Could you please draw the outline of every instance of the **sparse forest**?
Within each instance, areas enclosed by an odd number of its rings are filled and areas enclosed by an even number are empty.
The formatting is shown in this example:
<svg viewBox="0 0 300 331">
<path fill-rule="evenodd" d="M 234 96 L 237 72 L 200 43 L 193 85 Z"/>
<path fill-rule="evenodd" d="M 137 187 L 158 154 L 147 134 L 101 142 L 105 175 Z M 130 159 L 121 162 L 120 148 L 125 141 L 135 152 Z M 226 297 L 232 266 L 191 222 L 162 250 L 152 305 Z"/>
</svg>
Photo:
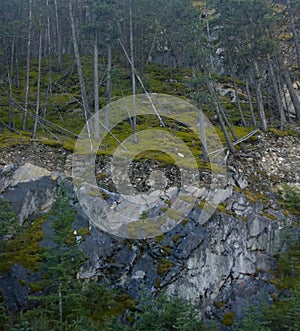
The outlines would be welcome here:
<svg viewBox="0 0 300 331">
<path fill-rule="evenodd" d="M 48 135 L 50 139 L 61 140 L 61 135 L 74 138 L 83 124 L 95 112 L 111 102 L 124 96 L 147 92 L 172 94 L 191 100 L 212 116 L 216 116 L 230 150 L 234 151 L 233 141 L 240 137 L 239 127 L 258 128 L 266 132 L 269 127 L 283 128 L 300 119 L 299 88 L 299 49 L 298 18 L 299 5 L 297 1 L 222 1 L 122 1 L 6 1 L 1 2 L 1 115 L 3 128 L 35 138 Z M 106 125 L 109 121 L 109 111 L 107 107 Z M 131 128 L 136 131 L 134 119 Z M 135 118 L 133 108 L 131 116 Z"/>
</svg>

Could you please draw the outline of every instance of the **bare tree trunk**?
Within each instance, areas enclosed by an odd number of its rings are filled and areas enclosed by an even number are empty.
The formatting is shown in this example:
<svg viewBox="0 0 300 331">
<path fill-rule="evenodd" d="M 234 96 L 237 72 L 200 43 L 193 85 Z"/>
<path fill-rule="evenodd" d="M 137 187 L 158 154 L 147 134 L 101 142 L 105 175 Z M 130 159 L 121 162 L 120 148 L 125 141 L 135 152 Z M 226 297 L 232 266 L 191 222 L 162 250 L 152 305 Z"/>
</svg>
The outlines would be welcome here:
<svg viewBox="0 0 300 331">
<path fill-rule="evenodd" d="M 202 107 L 200 103 L 201 102 L 197 102 L 197 106 L 198 110 L 200 127 L 200 135 L 201 143 L 202 155 L 201 157 L 203 161 L 208 162 L 209 160 L 208 150 L 207 145 L 206 134 L 206 130 L 204 121 L 204 117 Z M 191 68 L 191 71 L 192 79 L 196 81 L 196 69 L 193 65 Z M 198 83 L 195 87 L 195 88 L 198 93 L 199 88 Z"/>
<path fill-rule="evenodd" d="M 61 72 L 62 70 L 62 42 L 60 29 L 60 25 L 58 11 L 58 0 L 54 0 L 55 10 L 56 27 L 57 39 L 57 55 L 58 66 L 59 68 Z"/>
<path fill-rule="evenodd" d="M 73 5 L 72 5 L 74 0 L 69 0 L 69 12 L 71 24 L 72 35 L 72 39 L 74 50 L 75 59 L 78 73 L 81 92 L 83 108 L 84 109 L 84 113 L 86 124 L 91 115 L 88 100 L 86 89 L 81 62 L 80 57 L 79 51 L 76 34 L 74 17 L 73 14 Z"/>
<path fill-rule="evenodd" d="M 280 117 L 280 128 L 283 129 L 286 123 L 286 119 L 285 114 L 283 108 L 280 91 L 279 90 L 277 82 L 272 64 L 272 62 L 269 54 L 268 53 L 267 57 L 269 69 L 270 76 L 272 83 L 278 109 Z"/>
<path fill-rule="evenodd" d="M 49 93 L 53 92 L 52 91 L 52 77 L 51 79 L 52 73 L 52 68 L 51 49 L 51 32 L 50 17 L 50 13 L 49 0 L 47 0 L 46 4 L 47 6 L 47 32 L 46 37 L 48 53 L 48 85 L 46 89 L 45 102 L 43 106 L 43 111 L 42 115 L 45 119 L 48 103 Z"/>
<path fill-rule="evenodd" d="M 247 125 L 243 112 L 240 101 L 238 94 L 238 91 L 237 86 L 235 80 L 233 80 L 235 95 L 236 99 L 236 103 L 238 107 L 241 118 L 242 125 L 246 127 Z"/>
<path fill-rule="evenodd" d="M 202 160 L 206 162 L 210 161 L 209 160 L 207 145 L 206 135 L 206 131 L 205 126 L 203 112 L 202 108 L 198 104 L 198 108 L 200 127 L 200 136 L 201 140 L 202 156 Z"/>
<path fill-rule="evenodd" d="M 35 139 L 36 137 L 38 120 L 39 120 L 40 101 L 40 90 L 41 72 L 42 53 L 42 32 L 41 21 L 40 23 L 40 28 L 39 45 L 38 64 L 38 68 L 37 87 L 37 92 L 36 111 L 34 125 L 33 131 L 32 134 L 32 138 Z"/>
<path fill-rule="evenodd" d="M 19 69 L 19 65 L 18 54 L 16 54 L 16 78 L 15 83 L 16 81 L 15 85 L 17 89 L 18 88 L 19 90 L 20 86 L 20 78 Z"/>
<path fill-rule="evenodd" d="M 50 94 L 52 91 L 52 82 L 51 78 L 52 70 L 51 51 L 51 32 L 50 17 L 50 13 L 49 0 L 47 0 L 47 7 L 48 11 L 47 16 L 47 37 L 48 55 L 48 71 L 48 88 L 47 90 Z"/>
<path fill-rule="evenodd" d="M 214 69 L 213 56 L 212 57 L 211 46 L 211 39 L 212 41 L 210 30 L 209 21 L 208 8 L 208 4 L 206 0 L 205 2 L 205 16 L 206 26 L 207 40 L 209 52 L 209 56 L 211 68 Z"/>
<path fill-rule="evenodd" d="M 151 45 L 147 58 L 146 65 L 148 65 L 152 58 L 152 53 L 154 49 L 157 38 L 158 33 L 159 31 L 159 27 L 157 26 L 155 31 Z"/>
<path fill-rule="evenodd" d="M 130 45 L 131 63 L 131 67 L 132 87 L 132 107 L 133 117 L 132 121 L 133 137 L 133 143 L 137 143 L 136 126 L 136 84 L 135 75 L 134 56 L 133 37 L 133 26 L 132 7 L 132 0 L 130 0 L 130 6 L 129 10 L 130 18 Z"/>
<path fill-rule="evenodd" d="M 225 37 L 227 53 L 229 61 L 230 69 L 231 72 L 233 77 L 232 81 L 234 86 L 235 96 L 235 101 L 238 107 L 238 108 L 241 118 L 242 125 L 246 127 L 247 126 L 246 123 L 242 108 L 241 109 L 240 98 L 239 100 L 237 85 L 234 76 L 234 71 L 233 66 L 232 59 L 229 48 L 229 43 L 227 37 Z M 225 25 L 224 23 L 223 16 L 222 19 L 222 24 Z"/>
<path fill-rule="evenodd" d="M 297 59 L 298 69 L 299 72 L 300 70 L 300 44 L 298 38 L 297 29 L 296 31 L 294 16 L 291 6 L 290 0 L 286 0 L 287 4 L 289 20 L 290 20 L 290 25 L 293 36 L 293 39 L 295 47 Z"/>
<path fill-rule="evenodd" d="M 208 82 L 207 85 L 209 93 L 213 96 L 214 99 L 217 116 L 219 122 L 226 141 L 229 149 L 232 153 L 235 153 L 235 149 L 233 144 L 230 138 L 225 125 L 222 115 L 220 111 L 220 106 L 218 101 L 217 100 L 217 95 L 215 89 L 215 88 L 212 82 Z"/>
<path fill-rule="evenodd" d="M 238 140 L 238 138 L 234 132 L 234 131 L 231 124 L 230 123 L 225 113 L 223 108 L 220 103 L 218 99 L 216 101 L 216 103 L 217 107 L 220 113 L 223 118 L 225 123 L 229 130 L 231 134 L 234 139 L 234 140 Z M 217 98 L 217 94 L 216 97 Z"/>
<path fill-rule="evenodd" d="M 287 69 L 284 64 L 281 64 L 281 71 L 283 75 L 285 82 L 291 98 L 295 111 L 297 120 L 300 121 L 300 102 L 296 92 L 293 87 L 293 85 Z"/>
<path fill-rule="evenodd" d="M 26 82 L 25 101 L 24 108 L 23 127 L 24 132 L 26 130 L 28 111 L 28 107 L 29 91 L 30 71 L 30 63 L 31 43 L 31 39 L 32 19 L 32 0 L 28 0 L 29 7 L 28 20 L 28 32 L 27 51 L 27 55 L 26 74 Z"/>
<path fill-rule="evenodd" d="M 268 127 L 265 113 L 263 103 L 263 99 L 261 89 L 261 85 L 259 71 L 258 64 L 256 60 L 257 59 L 252 58 L 252 60 L 253 66 L 256 85 L 256 89 L 257 101 L 260 119 L 260 124 L 262 131 L 266 132 L 268 131 Z"/>
<path fill-rule="evenodd" d="M 9 93 L 9 100 L 8 119 L 8 124 L 14 129 L 15 129 L 14 112 L 14 105 L 13 90 L 12 88 L 13 84 L 12 79 L 13 71 L 14 53 L 15 43 L 14 38 L 12 42 L 11 52 L 10 65 L 8 69 L 8 73 Z"/>
<path fill-rule="evenodd" d="M 109 127 L 110 119 L 110 107 L 112 90 L 111 71 L 112 61 L 111 46 L 109 43 L 108 47 L 107 62 L 107 75 L 106 94 L 106 104 L 105 123 L 106 127 Z"/>
<path fill-rule="evenodd" d="M 62 287 L 61 283 L 59 283 L 58 290 L 58 305 L 59 319 L 61 326 L 60 326 L 62 329 L 63 315 L 62 298 Z"/>
<path fill-rule="evenodd" d="M 249 82 L 250 81 L 246 80 L 246 89 L 248 100 L 248 101 L 250 112 L 251 117 L 254 128 L 257 128 L 256 118 L 255 117 L 252 101 L 251 95 L 249 87 Z"/>
<path fill-rule="evenodd" d="M 94 128 L 95 132 L 94 133 L 94 138 L 96 139 L 100 137 L 99 108 L 99 70 L 98 49 L 98 33 L 96 30 L 94 33 L 94 110 L 95 114 L 94 119 L 95 119 Z"/>
</svg>

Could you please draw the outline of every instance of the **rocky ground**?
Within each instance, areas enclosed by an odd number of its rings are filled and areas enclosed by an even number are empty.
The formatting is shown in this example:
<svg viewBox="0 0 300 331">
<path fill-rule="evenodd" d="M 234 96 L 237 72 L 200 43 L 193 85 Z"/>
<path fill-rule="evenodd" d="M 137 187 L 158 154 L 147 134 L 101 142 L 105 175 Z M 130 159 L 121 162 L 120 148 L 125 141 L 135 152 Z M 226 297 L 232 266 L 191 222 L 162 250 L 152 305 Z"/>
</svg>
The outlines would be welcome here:
<svg viewBox="0 0 300 331">
<path fill-rule="evenodd" d="M 269 133 L 260 135 L 240 147 L 235 156 L 229 156 L 227 183 L 221 194 L 222 199 L 217 211 L 204 225 L 199 222 L 202 209 L 201 200 L 205 192 L 195 191 L 189 193 L 198 201 L 183 222 L 174 227 L 163 235 L 154 238 L 138 240 L 121 238 L 97 229 L 83 212 L 73 191 L 70 179 L 71 154 L 62 148 L 42 145 L 35 143 L 31 145 L 20 145 L 4 149 L 0 153 L 1 165 L 6 165 L 1 171 L 0 195 L 10 201 L 22 220 L 33 219 L 42 212 L 49 210 L 53 201 L 53 191 L 63 182 L 67 184 L 72 193 L 72 205 L 77 211 L 74 230 L 89 226 L 90 232 L 80 246 L 90 258 L 78 277 L 101 281 L 108 280 L 113 287 L 120 288 L 138 300 L 139 292 L 146 289 L 154 293 L 164 289 L 170 294 L 176 292 L 191 300 L 201 308 L 203 315 L 209 318 L 213 316 L 221 320 L 225 313 L 233 312 L 237 318 L 243 317 L 243 310 L 250 302 L 255 304 L 262 298 L 268 303 L 282 295 L 270 281 L 274 276 L 272 272 L 276 267 L 277 262 L 274 256 L 280 249 L 280 233 L 285 226 L 296 219 L 284 212 L 278 200 L 284 182 L 299 189 L 300 163 L 300 143 L 298 137 Z M 21 265 L 15 264 L 0 280 L 0 286 L 11 305 L 12 311 L 17 301 L 18 308 L 23 308 L 26 296 L 35 294 L 30 292 L 30 286 L 20 286 L 19 278 L 23 278 L 27 271 Z M 145 172 L 144 166 L 136 165 L 132 170 L 132 177 L 139 178 L 139 182 L 150 183 L 143 180 L 143 173 L 149 177 L 150 170 L 156 170 L 155 165 L 149 163 Z M 101 179 L 101 183 L 108 188 L 110 184 L 103 159 L 98 162 L 98 175 L 105 174 Z M 176 171 L 171 167 L 167 172 L 167 177 L 171 178 L 169 188 L 176 187 Z M 154 214 L 168 208 L 167 202 L 161 199 L 161 204 L 157 204 L 151 211 Z M 106 189 L 108 201 L 114 209 L 116 200 L 115 194 Z M 9 292 L 8 283 L 12 289 L 19 288 L 20 291 Z M 121 208 L 123 202 L 117 201 L 117 208 Z"/>
<path fill-rule="evenodd" d="M 235 156 L 229 156 L 228 167 L 229 172 L 237 173 L 236 176 L 243 175 L 248 179 L 248 186 L 255 191 L 263 193 L 267 191 L 272 192 L 279 190 L 283 182 L 300 188 L 300 128 L 296 128 L 294 135 L 281 135 L 277 133 L 271 132 L 264 134 L 257 134 L 254 138 L 241 144 Z M 28 163 L 42 167 L 50 171 L 58 171 L 70 176 L 71 174 L 72 152 L 61 147 L 44 145 L 37 142 L 29 144 L 18 144 L 12 147 L 8 147 L 0 149 L 0 165 L 14 164 L 21 165 Z M 132 173 L 133 181 L 138 179 L 137 184 L 143 190 L 142 182 L 144 184 L 143 173 L 147 178 L 151 171 L 159 168 L 159 164 L 147 162 L 143 164 L 136 164 Z M 96 175 L 101 173 L 104 175 L 99 177 L 99 184 L 109 187 L 109 172 L 107 171 L 106 158 L 97 158 L 98 167 Z M 173 183 L 177 182 L 174 167 L 170 167 L 167 171 Z"/>
</svg>

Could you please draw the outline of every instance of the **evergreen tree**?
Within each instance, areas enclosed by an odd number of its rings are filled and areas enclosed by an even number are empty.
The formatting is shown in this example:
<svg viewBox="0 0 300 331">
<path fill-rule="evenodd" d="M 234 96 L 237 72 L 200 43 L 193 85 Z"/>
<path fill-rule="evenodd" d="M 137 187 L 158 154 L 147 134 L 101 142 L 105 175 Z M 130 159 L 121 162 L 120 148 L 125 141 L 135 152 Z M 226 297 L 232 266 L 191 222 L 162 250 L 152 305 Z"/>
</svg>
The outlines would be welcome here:
<svg viewBox="0 0 300 331">
<path fill-rule="evenodd" d="M 76 319 L 78 314 L 83 314 L 82 309 L 82 298 L 81 293 L 82 285 L 76 278 L 80 268 L 85 260 L 85 254 L 79 249 L 79 245 L 71 229 L 75 216 L 74 210 L 72 210 L 69 204 L 69 197 L 65 188 L 61 188 L 58 192 L 49 221 L 51 222 L 53 230 L 52 246 L 45 249 L 43 261 L 39 264 L 42 275 L 45 288 L 43 296 L 37 299 L 41 302 L 40 308 L 35 311 L 41 316 L 46 315 L 49 320 L 56 327 L 62 326 L 66 321 Z"/>
</svg>

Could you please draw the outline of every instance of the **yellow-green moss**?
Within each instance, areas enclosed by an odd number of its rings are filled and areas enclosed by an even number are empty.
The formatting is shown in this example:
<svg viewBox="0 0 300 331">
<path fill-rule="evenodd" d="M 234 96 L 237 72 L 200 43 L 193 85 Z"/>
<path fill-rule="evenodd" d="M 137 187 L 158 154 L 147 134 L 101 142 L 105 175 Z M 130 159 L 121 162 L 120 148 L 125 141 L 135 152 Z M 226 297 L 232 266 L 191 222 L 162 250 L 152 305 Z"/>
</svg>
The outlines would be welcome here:
<svg viewBox="0 0 300 331">
<path fill-rule="evenodd" d="M 164 239 L 164 234 L 160 234 L 162 235 L 159 235 L 154 238 L 157 243 L 159 243 L 163 241 Z"/>
<path fill-rule="evenodd" d="M 184 225 L 188 224 L 189 220 L 190 219 L 184 218 L 186 219 L 182 219 L 184 220 L 180 223 L 183 225 Z"/>
<path fill-rule="evenodd" d="M 47 285 L 47 281 L 46 283 L 45 280 L 42 280 L 38 281 L 29 283 L 30 292 L 33 293 L 40 292 L 44 290 L 46 285 Z"/>
<path fill-rule="evenodd" d="M 19 279 L 19 283 L 23 286 L 26 286 L 27 284 L 26 280 L 22 279 Z"/>
<path fill-rule="evenodd" d="M 217 208 L 218 211 L 222 213 L 226 213 L 226 206 L 223 204 L 219 204 Z"/>
<path fill-rule="evenodd" d="M 269 201 L 268 197 L 262 194 L 253 192 L 251 191 L 245 190 L 244 193 L 246 197 L 250 202 L 255 203 L 259 201 L 260 201 L 268 203 Z"/>
<path fill-rule="evenodd" d="M 293 136 L 297 136 L 297 132 L 295 130 L 290 128 L 285 130 L 281 130 L 276 128 L 270 128 L 269 131 L 270 132 L 272 133 L 278 137 Z"/>
<path fill-rule="evenodd" d="M 224 307 L 225 305 L 225 303 L 220 301 L 216 301 L 218 302 L 214 302 L 215 307 L 219 309 Z"/>
<path fill-rule="evenodd" d="M 41 226 L 44 221 L 46 216 L 44 216 L 33 223 L 28 229 L 24 229 L 24 232 L 19 234 L 17 238 L 10 240 L 7 244 L 4 252 L 1 258 L 0 265 L 0 274 L 7 270 L 16 263 L 20 263 L 23 267 L 33 271 L 37 271 L 37 264 L 41 261 L 43 249 L 40 245 L 40 241 L 44 238 L 44 233 Z"/>
<path fill-rule="evenodd" d="M 170 256 L 171 254 L 171 249 L 169 245 L 165 245 L 167 246 L 161 246 L 160 248 L 162 252 L 163 255 L 166 256 Z"/>
<path fill-rule="evenodd" d="M 163 259 L 161 259 L 158 264 L 157 271 L 158 275 L 162 276 L 163 275 L 169 271 L 174 265 L 175 264 L 171 261 L 165 258 Z"/>
<path fill-rule="evenodd" d="M 265 212 L 263 212 L 262 215 L 272 220 L 276 220 L 277 219 L 275 215 Z"/>
<path fill-rule="evenodd" d="M 235 316 L 235 313 L 233 312 L 228 312 L 224 314 L 222 322 L 223 325 L 229 326 L 233 325 Z"/>
<path fill-rule="evenodd" d="M 177 245 L 180 238 L 180 235 L 176 234 L 178 235 L 174 235 L 172 238 L 172 240 L 175 244 L 176 245 Z"/>
<path fill-rule="evenodd" d="M 158 289 L 159 287 L 160 289 L 160 285 L 161 281 L 159 277 L 157 277 L 156 279 L 155 277 L 154 284 L 154 288 Z"/>
</svg>

